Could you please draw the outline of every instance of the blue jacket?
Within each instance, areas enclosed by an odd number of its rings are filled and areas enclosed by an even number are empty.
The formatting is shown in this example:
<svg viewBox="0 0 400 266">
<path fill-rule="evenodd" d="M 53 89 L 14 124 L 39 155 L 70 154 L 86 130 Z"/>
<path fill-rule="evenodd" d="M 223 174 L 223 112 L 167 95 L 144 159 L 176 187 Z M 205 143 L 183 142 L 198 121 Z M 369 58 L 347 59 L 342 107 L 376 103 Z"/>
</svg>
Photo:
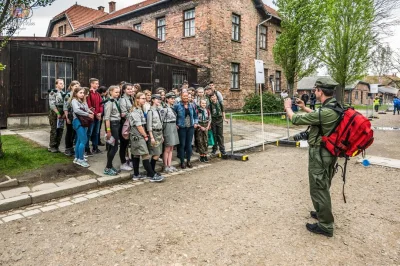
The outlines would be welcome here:
<svg viewBox="0 0 400 266">
<path fill-rule="evenodd" d="M 181 128 L 184 128 L 185 126 L 185 108 L 182 102 L 178 102 L 180 103 L 175 104 L 173 108 L 176 113 L 176 121 L 177 125 Z M 193 124 L 198 124 L 198 116 L 196 111 L 192 104 L 188 103 L 188 106 L 190 114 L 190 125 L 193 126 L 195 125 Z"/>
<path fill-rule="evenodd" d="M 395 108 L 400 107 L 400 99 L 396 98 L 393 100 L 394 106 L 395 106 L 397 107 Z"/>
</svg>

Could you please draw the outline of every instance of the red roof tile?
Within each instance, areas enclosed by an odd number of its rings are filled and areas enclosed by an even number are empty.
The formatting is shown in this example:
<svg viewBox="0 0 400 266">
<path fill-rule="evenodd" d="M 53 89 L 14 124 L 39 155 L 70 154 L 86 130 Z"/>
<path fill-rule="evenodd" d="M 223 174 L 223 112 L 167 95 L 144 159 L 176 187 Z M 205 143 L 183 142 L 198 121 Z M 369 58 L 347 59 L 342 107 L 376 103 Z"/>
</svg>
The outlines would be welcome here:
<svg viewBox="0 0 400 266">
<path fill-rule="evenodd" d="M 94 25 L 117 17 L 131 12 L 145 7 L 156 3 L 164 1 L 165 0 L 145 0 L 145 1 L 135 4 L 106 15 L 107 16 L 100 17 L 92 21 L 88 21 L 88 23 L 84 25 L 83 25 L 79 28 L 82 29 L 90 25 Z M 75 29 L 79 30 L 78 28 Z"/>
<path fill-rule="evenodd" d="M 99 18 L 106 16 L 109 13 L 107 13 L 103 11 L 94 9 L 79 5 L 75 4 L 66 10 L 62 12 L 53 18 L 52 21 L 54 21 L 61 18 L 65 15 L 67 16 L 74 30 L 75 30 Z"/>
<path fill-rule="evenodd" d="M 264 6 L 267 12 L 278 18 L 279 18 L 278 12 L 276 10 L 269 6 L 265 4 L 264 5 Z"/>
</svg>

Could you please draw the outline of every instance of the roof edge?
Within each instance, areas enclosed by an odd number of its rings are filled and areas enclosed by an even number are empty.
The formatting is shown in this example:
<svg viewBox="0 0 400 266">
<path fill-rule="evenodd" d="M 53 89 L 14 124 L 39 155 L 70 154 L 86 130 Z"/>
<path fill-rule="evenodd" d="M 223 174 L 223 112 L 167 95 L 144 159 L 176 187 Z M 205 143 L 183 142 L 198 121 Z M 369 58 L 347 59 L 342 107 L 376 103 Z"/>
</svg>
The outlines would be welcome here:
<svg viewBox="0 0 400 266">
<path fill-rule="evenodd" d="M 202 68 L 203 66 L 194 62 L 192 62 L 188 60 L 181 58 L 175 55 L 165 51 L 158 49 L 157 48 L 157 52 L 171 57 L 181 61 L 195 66 L 199 68 Z"/>
<path fill-rule="evenodd" d="M 13 41 L 42 41 L 67 42 L 71 42 L 75 41 L 80 42 L 97 42 L 98 40 L 98 38 L 88 38 L 68 37 L 33 37 L 29 36 L 25 37 L 21 36 L 22 37 L 13 37 L 8 40 Z M 1 40 L 5 37 L 0 37 L 0 41 Z"/>
</svg>

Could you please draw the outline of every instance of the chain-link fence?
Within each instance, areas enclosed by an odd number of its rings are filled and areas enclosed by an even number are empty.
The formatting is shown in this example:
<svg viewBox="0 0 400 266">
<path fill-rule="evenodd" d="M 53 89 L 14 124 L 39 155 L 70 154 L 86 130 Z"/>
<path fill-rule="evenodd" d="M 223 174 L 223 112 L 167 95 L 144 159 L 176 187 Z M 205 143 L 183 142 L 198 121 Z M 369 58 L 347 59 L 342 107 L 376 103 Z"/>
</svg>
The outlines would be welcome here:
<svg viewBox="0 0 400 266">
<path fill-rule="evenodd" d="M 279 140 L 289 139 L 292 136 L 304 130 L 304 127 L 293 126 L 284 112 L 280 113 L 267 113 L 263 115 L 263 120 L 264 126 L 262 126 L 262 118 L 261 114 L 228 113 L 226 117 L 229 121 L 229 124 L 224 124 L 224 138 L 225 146 L 227 151 L 238 151 L 273 143 L 274 144 Z"/>
</svg>

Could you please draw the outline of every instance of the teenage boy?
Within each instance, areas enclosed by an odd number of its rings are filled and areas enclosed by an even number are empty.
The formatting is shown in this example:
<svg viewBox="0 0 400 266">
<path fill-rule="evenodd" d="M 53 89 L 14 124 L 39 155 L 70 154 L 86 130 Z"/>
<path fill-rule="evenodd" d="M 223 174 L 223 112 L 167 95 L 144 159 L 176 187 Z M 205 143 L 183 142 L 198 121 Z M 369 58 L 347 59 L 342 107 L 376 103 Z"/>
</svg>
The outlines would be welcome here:
<svg viewBox="0 0 400 266">
<path fill-rule="evenodd" d="M 99 135 L 99 131 L 101 123 L 103 110 L 102 99 L 101 95 L 97 91 L 99 87 L 99 80 L 94 78 L 89 79 L 90 85 L 90 89 L 88 99 L 87 97 L 87 102 L 89 109 L 91 109 L 95 115 L 94 121 L 89 127 L 87 133 L 87 141 L 85 149 L 87 156 L 93 156 L 93 154 L 97 154 L 102 152 L 98 149 Z M 92 141 L 93 150 L 90 151 L 89 141 Z"/>
<path fill-rule="evenodd" d="M 64 81 L 61 79 L 57 79 L 55 85 L 57 89 L 50 91 L 49 96 L 49 121 L 51 129 L 50 134 L 50 141 L 48 151 L 54 153 L 60 153 L 59 148 L 63 133 L 64 122 L 63 121 L 63 109 L 64 99 L 62 90 L 64 89 Z"/>
<path fill-rule="evenodd" d="M 225 113 L 223 103 L 221 103 L 218 99 L 216 94 L 213 94 L 210 99 L 210 110 L 212 119 L 211 125 L 212 131 L 214 135 L 215 143 L 213 147 L 212 148 L 212 155 L 215 156 L 218 148 L 223 155 L 226 155 L 224 143 L 223 128 L 223 122 L 229 123 L 225 116 Z"/>
<path fill-rule="evenodd" d="M 210 81 L 208 85 L 205 89 L 205 91 L 208 97 L 211 98 L 211 96 L 215 94 L 217 97 L 219 103 L 223 104 L 223 97 L 221 93 L 215 89 L 215 85 L 214 85 L 213 81 Z"/>
</svg>

